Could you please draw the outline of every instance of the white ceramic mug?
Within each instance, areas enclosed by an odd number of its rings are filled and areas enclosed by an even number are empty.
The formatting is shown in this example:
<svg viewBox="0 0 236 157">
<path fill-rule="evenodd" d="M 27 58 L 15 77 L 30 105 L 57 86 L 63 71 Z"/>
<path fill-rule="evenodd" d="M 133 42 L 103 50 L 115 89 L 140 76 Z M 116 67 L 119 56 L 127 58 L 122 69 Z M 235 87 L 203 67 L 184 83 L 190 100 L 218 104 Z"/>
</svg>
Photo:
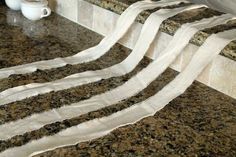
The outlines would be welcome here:
<svg viewBox="0 0 236 157">
<path fill-rule="evenodd" d="M 21 5 L 21 10 L 23 15 L 27 18 L 31 20 L 38 20 L 44 17 L 46 17 L 50 15 L 51 14 L 51 10 L 48 6 L 48 1 L 46 0 L 22 0 Z"/>
<path fill-rule="evenodd" d="M 21 0 L 5 0 L 6 4 L 10 9 L 15 10 L 20 10 L 21 8 Z"/>
</svg>

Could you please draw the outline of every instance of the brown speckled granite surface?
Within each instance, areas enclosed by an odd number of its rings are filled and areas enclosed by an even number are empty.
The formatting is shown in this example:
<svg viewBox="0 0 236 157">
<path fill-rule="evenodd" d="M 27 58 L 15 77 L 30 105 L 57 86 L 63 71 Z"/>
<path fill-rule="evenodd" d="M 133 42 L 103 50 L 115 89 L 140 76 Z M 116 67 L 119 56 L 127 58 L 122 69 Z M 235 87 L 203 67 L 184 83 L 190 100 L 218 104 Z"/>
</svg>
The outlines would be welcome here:
<svg viewBox="0 0 236 157">
<path fill-rule="evenodd" d="M 145 118 L 136 124 L 117 129 L 110 134 L 106 136 L 92 141 L 86 142 L 72 146 L 58 149 L 36 156 L 39 157 L 46 157 L 50 156 L 55 157 L 62 157 L 99 156 L 156 156 L 171 156 L 177 157 L 181 156 L 218 157 L 232 157 L 236 155 L 236 112 L 235 108 L 236 102 L 235 100 L 205 86 L 197 82 L 195 82 L 183 95 L 173 101 L 162 110 L 157 113 L 154 117 Z M 51 125 L 54 131 L 62 127 L 66 124 L 71 125 L 79 123 L 88 117 L 92 118 L 111 113 L 117 110 L 121 110 L 121 106 L 126 107 L 141 100 L 155 92 L 156 87 L 160 89 L 165 83 L 177 74 L 171 70 L 169 70 L 162 76 L 163 80 L 159 80 L 160 82 L 156 84 L 155 83 L 148 87 L 146 91 L 138 95 L 115 106 L 83 116 L 79 117 L 76 119 L 66 121 L 63 125 L 59 123 Z"/>
<path fill-rule="evenodd" d="M 215 91 L 208 89 L 204 86 L 196 82 L 185 94 L 170 103 L 166 108 L 159 112 L 153 117 L 146 118 L 136 124 L 121 128 L 114 131 L 109 135 L 99 139 L 75 145 L 70 147 L 62 148 L 37 156 L 40 157 L 45 157 L 50 156 L 55 157 L 74 156 L 132 156 L 153 156 L 157 157 L 168 156 L 173 157 L 188 156 L 211 157 L 232 157 L 236 155 L 235 120 L 235 102 L 229 101 L 229 98 L 224 97 Z M 234 110 L 229 112 L 230 108 Z"/>
<path fill-rule="evenodd" d="M 181 24 L 185 23 L 191 19 L 195 19 L 196 21 L 196 17 L 206 17 L 211 14 L 214 15 L 221 14 L 220 12 L 212 10 L 213 9 L 198 9 L 198 10 L 191 12 L 188 13 L 190 14 L 184 14 L 176 16 L 165 21 L 163 23 L 161 26 L 161 31 L 171 35 L 173 35 L 176 31 L 181 25 Z M 134 3 L 141 0 L 84 0 L 114 12 L 120 14 L 129 6 Z M 214 33 L 211 31 L 200 31 L 192 38 L 190 42 L 195 45 L 200 46 L 211 33 Z M 222 55 L 229 58 L 233 60 L 236 60 L 236 41 L 235 41 L 231 43 L 221 52 L 221 56 Z M 150 10 L 142 13 L 137 19 L 138 22 L 144 23 L 146 19 L 153 11 L 154 10 Z M 231 28 L 236 28 L 236 22 L 233 22 L 233 24 L 231 24 Z M 219 29 L 214 28 L 217 30 L 213 32 L 215 32 Z M 225 27 L 224 25 L 224 29 L 225 31 Z"/>
<path fill-rule="evenodd" d="M 95 140 L 78 144 L 74 146 L 66 147 L 38 155 L 42 157 L 65 157 L 98 156 L 185 156 L 214 156 L 219 157 L 224 156 L 229 157 L 236 156 L 236 100 L 214 90 L 196 81 L 183 95 L 175 99 L 162 110 L 153 117 L 146 118 L 135 124 L 120 128 L 106 136 Z M 17 12 L 10 11 L 4 7 L 0 7 L 0 25 L 1 29 L 0 48 L 0 54 L 2 57 L 1 67 L 5 67 L 61 56 L 68 56 L 96 44 L 101 40 L 101 36 L 91 31 L 54 14 L 48 18 L 37 23 L 30 23 L 26 20 Z M 26 99 L 0 107 L 0 122 L 1 124 L 37 113 L 89 98 L 93 95 L 109 90 L 124 83 L 129 78 L 147 65 L 151 61 L 145 58 L 134 71 L 124 76 L 105 80 L 83 86 L 77 87 L 62 91 L 54 92 Z M 148 88 L 136 95 L 115 105 L 71 119 L 47 125 L 38 130 L 20 135 L 4 141 L 0 141 L 0 151 L 4 150 L 8 148 L 21 145 L 35 139 L 54 134 L 61 130 L 78 124 L 86 120 L 108 115 L 144 100 L 154 94 L 178 74 L 169 68 L 163 75 L 152 83 Z M 88 67 L 98 69 L 117 62 L 131 51 L 122 46 L 116 45 L 109 53 L 109 55 L 100 60 L 82 65 L 67 66 L 60 70 L 55 69 L 47 73 L 47 71 L 39 71 L 33 74 L 25 75 L 14 75 L 8 79 L 0 82 L 0 88 L 2 89 L 17 85 L 21 80 L 24 84 L 36 80 L 41 80 L 45 81 L 62 77 L 80 71 L 85 71 Z M 46 30 L 36 29 L 32 32 L 24 31 L 24 21 L 29 26 L 36 28 L 43 25 Z M 8 14 L 16 16 L 20 19 L 17 23 L 13 23 Z M 53 76 L 49 75 L 55 70 Z"/>
<path fill-rule="evenodd" d="M 70 56 L 90 47 L 97 44 L 102 38 L 101 36 L 90 31 L 85 30 L 84 28 L 65 19 L 58 16 L 50 16 L 42 20 L 34 22 L 27 20 L 22 16 L 20 12 L 12 11 L 6 8 L 7 7 L 0 6 L 0 59 L 0 68 L 2 68 L 16 65 L 28 63 L 41 60 L 46 60 L 51 59 L 57 57 L 63 57 Z M 32 56 L 29 58 L 24 56 Z"/>
</svg>

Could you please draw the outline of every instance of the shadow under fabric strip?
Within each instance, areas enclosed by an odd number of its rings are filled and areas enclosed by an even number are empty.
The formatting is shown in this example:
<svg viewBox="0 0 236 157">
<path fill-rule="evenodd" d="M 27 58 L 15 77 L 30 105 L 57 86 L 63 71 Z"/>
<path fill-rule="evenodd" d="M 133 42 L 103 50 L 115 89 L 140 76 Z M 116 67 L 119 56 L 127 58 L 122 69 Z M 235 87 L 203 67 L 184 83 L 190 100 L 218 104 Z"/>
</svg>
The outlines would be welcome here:
<svg viewBox="0 0 236 157">
<path fill-rule="evenodd" d="M 115 113 L 110 116 L 92 120 L 86 122 L 78 125 L 74 127 L 69 128 L 59 133 L 52 136 L 42 138 L 38 140 L 33 141 L 27 144 L 22 146 L 9 149 L 1 153 L 0 157 L 14 157 L 16 153 L 18 157 L 23 157 L 32 156 L 40 153 L 58 148 L 75 144 L 79 142 L 82 142 L 98 138 L 104 136 L 108 134 L 115 129 L 129 124 L 133 124 L 138 121 L 144 118 L 149 116 L 153 116 L 156 112 L 160 110 L 167 105 L 170 101 L 174 99 L 183 93 L 192 83 L 196 78 L 203 70 L 221 51 L 224 47 L 228 45 L 231 41 L 236 39 L 235 35 L 236 29 L 227 31 L 216 34 L 211 35 L 198 50 L 195 54 L 186 68 L 178 76 L 155 95 L 144 101 L 126 109 Z"/>
<path fill-rule="evenodd" d="M 92 47 L 81 52 L 76 54 L 76 55 L 64 58 L 57 58 L 50 60 L 35 62 L 27 64 L 12 67 L 0 69 L 0 79 L 6 78 L 13 74 L 23 74 L 33 72 L 37 70 L 37 69 L 41 69 L 42 70 L 55 68 L 62 67 L 68 64 L 74 65 L 75 64 L 83 63 L 95 60 L 97 59 L 103 55 L 116 43 L 124 36 L 134 22 L 137 16 L 143 11 L 149 9 L 153 9 L 157 7 L 163 7 L 169 5 L 179 4 L 181 2 L 189 2 L 186 0 L 166 0 L 164 1 L 154 2 L 148 1 L 144 1 L 138 2 L 132 5 L 121 15 L 113 32 L 113 33 L 105 37 L 97 46 L 93 47 Z"/>
<path fill-rule="evenodd" d="M 116 77 L 124 75 L 132 71 L 138 64 L 144 56 L 147 51 L 155 38 L 160 26 L 164 20 L 177 14 L 189 10 L 199 8 L 205 5 L 191 5 L 191 6 L 172 9 L 161 9 L 154 13 L 150 15 L 150 16 L 146 21 L 144 25 L 138 40 L 133 50 L 130 54 L 125 60 L 120 63 L 105 69 L 93 71 L 88 71 L 81 73 L 75 74 L 62 79 L 51 82 L 43 83 L 34 83 L 22 86 L 11 88 L 4 91 L 0 93 L 0 105 L 3 105 L 9 103 L 29 97 L 51 92 L 52 91 L 57 91 L 66 89 L 94 82 L 99 81 L 103 79 L 107 79 L 112 77 Z"/>
<path fill-rule="evenodd" d="M 209 28 L 226 22 L 232 19 L 232 16 L 228 14 L 223 14 L 225 15 L 211 17 L 190 23 L 184 24 L 181 27 L 175 34 L 173 38 L 165 50 L 161 53 L 162 55 L 147 67 L 135 76 L 129 80 L 123 85 L 112 90 L 99 95 L 93 97 L 87 100 L 76 103 L 56 109 L 37 114 L 12 122 L 0 125 L 0 139 L 4 140 L 12 137 L 16 135 L 22 134 L 26 132 L 36 130 L 45 125 L 79 116 L 83 114 L 97 110 L 117 103 L 120 101 L 132 96 L 138 93 L 144 89 L 162 73 L 174 60 L 182 51 L 188 44 L 191 38 L 200 30 L 205 28 Z M 126 94 L 119 94 L 124 93 Z"/>
</svg>

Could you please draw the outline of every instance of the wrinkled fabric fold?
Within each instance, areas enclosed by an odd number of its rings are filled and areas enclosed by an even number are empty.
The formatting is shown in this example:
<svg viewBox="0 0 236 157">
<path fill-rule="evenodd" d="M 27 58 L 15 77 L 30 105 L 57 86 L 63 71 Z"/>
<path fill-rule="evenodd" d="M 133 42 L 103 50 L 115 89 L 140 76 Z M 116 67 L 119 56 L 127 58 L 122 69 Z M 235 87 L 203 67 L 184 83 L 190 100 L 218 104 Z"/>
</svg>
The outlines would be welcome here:
<svg viewBox="0 0 236 157">
<path fill-rule="evenodd" d="M 94 71 L 88 71 L 81 73 L 75 74 L 62 79 L 51 82 L 43 83 L 34 83 L 9 89 L 6 90 L 0 93 L 0 105 L 8 104 L 9 103 L 20 100 L 30 97 L 51 92 L 52 91 L 57 91 L 66 89 L 78 86 L 85 84 L 94 82 L 99 81 L 103 79 L 107 79 L 112 77 L 116 77 L 124 75 L 132 71 L 138 64 L 144 56 L 147 51 L 155 38 L 161 24 L 165 20 L 179 13 L 189 10 L 199 8 L 205 5 L 192 5 L 187 7 L 182 7 L 174 9 L 161 9 L 154 13 L 150 15 L 150 16 L 146 21 L 144 25 L 138 40 L 133 50 L 130 54 L 125 60 L 120 63 L 105 69 Z"/>
</svg>

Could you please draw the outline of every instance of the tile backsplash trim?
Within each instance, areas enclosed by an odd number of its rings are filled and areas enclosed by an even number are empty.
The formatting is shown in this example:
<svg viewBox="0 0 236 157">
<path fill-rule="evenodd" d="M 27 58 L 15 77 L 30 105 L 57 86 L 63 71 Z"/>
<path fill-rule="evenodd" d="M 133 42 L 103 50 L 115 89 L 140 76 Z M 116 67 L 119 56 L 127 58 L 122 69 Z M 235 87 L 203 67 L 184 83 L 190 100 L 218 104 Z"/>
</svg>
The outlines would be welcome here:
<svg viewBox="0 0 236 157">
<path fill-rule="evenodd" d="M 83 0 L 85 1 L 93 4 L 103 8 L 109 10 L 118 14 L 120 14 L 130 5 L 136 2 L 138 0 Z M 172 18 L 168 20 L 164 21 L 160 28 L 161 31 L 171 35 L 173 36 L 173 35 L 179 27 L 184 20 L 185 22 L 185 17 L 183 16 L 178 18 Z M 221 55 L 222 55 L 236 61 L 236 40 L 235 42 L 231 42 L 221 53 Z M 202 45 L 205 40 L 210 34 L 207 34 L 209 33 L 203 31 L 199 31 L 190 41 L 190 43 L 191 43 L 198 46 Z M 137 18 L 137 22 L 144 23 L 147 18 L 153 11 L 149 10 L 150 11 L 145 11 L 141 13 L 139 17 Z M 220 12 L 210 9 L 206 10 L 207 14 L 221 14 Z M 227 27 L 236 27 L 236 23 L 235 21 L 233 22 L 229 22 L 232 24 L 228 24 Z M 206 14 L 201 14 L 201 12 L 197 11 L 193 14 L 200 16 L 206 16 Z M 191 17 L 195 17 L 193 16 L 189 16 L 191 20 Z"/>
<path fill-rule="evenodd" d="M 120 15 L 113 12 L 103 8 L 99 7 L 88 2 L 84 0 L 49 0 L 50 5 L 55 12 L 67 18 L 72 21 L 82 25 L 100 34 L 105 35 L 111 33 L 119 16 Z M 198 78 L 197 80 L 213 88 L 234 98 L 236 98 L 236 81 L 236 63 L 235 61 L 220 55 L 204 70 L 204 71 Z M 198 46 L 191 44 L 189 44 L 184 51 L 178 58 L 171 66 L 171 68 L 177 71 L 182 71 L 190 60 L 192 55 L 195 53 L 198 48 Z M 164 49 L 167 43 L 171 40 L 172 36 L 161 32 L 157 37 L 150 49 L 147 56 L 154 59 L 158 56 L 158 52 Z M 132 27 L 128 33 L 124 38 L 120 40 L 120 43 L 125 46 L 132 49 L 136 42 L 142 27 L 141 23 L 136 22 Z"/>
</svg>

